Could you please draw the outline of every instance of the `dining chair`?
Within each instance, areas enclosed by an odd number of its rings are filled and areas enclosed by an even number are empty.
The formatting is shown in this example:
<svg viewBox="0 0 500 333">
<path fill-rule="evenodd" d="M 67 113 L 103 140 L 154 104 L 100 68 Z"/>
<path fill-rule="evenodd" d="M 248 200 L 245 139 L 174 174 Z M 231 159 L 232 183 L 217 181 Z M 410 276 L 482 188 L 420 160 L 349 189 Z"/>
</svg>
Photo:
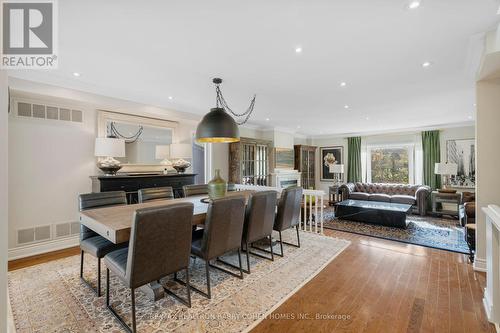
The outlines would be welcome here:
<svg viewBox="0 0 500 333">
<path fill-rule="evenodd" d="M 140 189 L 138 192 L 138 201 L 139 203 L 143 203 L 148 201 L 152 201 L 170 199 L 174 199 L 174 195 L 173 188 L 169 186 L 165 187 L 150 188 Z"/>
<path fill-rule="evenodd" d="M 183 188 L 184 197 L 194 196 L 195 195 L 199 195 L 208 194 L 208 185 L 206 184 L 200 184 L 196 185 L 184 185 Z"/>
<path fill-rule="evenodd" d="M 185 270 L 186 280 L 187 299 L 184 299 L 164 286 L 165 291 L 190 308 L 191 302 L 189 271 L 189 262 L 191 246 L 191 223 L 194 207 L 192 203 L 182 202 L 171 205 L 138 209 L 134 214 L 129 243 L 128 247 L 117 250 L 107 254 L 104 258 L 106 266 L 106 306 L 125 329 L 129 332 L 136 332 L 135 289 L 151 282 L 158 281 L 170 274 Z M 122 281 L 131 291 L 132 326 L 129 326 L 110 304 L 110 271 Z"/>
<path fill-rule="evenodd" d="M 272 235 L 276 212 L 277 192 L 272 190 L 270 191 L 264 191 L 253 193 L 247 204 L 242 239 L 242 247 L 246 253 L 247 269 L 243 271 L 250 274 L 250 264 L 249 255 L 251 254 L 266 259 L 274 261 L 274 256 L 272 244 Z M 263 239 L 268 239 L 270 250 L 268 251 L 259 247 L 255 247 L 251 244 Z M 255 252 L 251 252 L 249 246 L 251 245 L 255 248 L 270 253 L 272 257 L 265 256 Z"/>
<path fill-rule="evenodd" d="M 300 247 L 299 222 L 303 189 L 295 186 L 284 189 L 281 193 L 273 229 L 279 233 L 279 240 L 281 253 L 275 253 L 279 256 L 283 257 L 283 244 L 290 245 L 296 247 Z M 297 236 L 297 244 L 288 243 L 282 241 L 282 232 L 293 227 L 295 227 Z"/>
<path fill-rule="evenodd" d="M 228 198 L 215 199 L 210 202 L 207 212 L 205 222 L 205 229 L 194 231 L 191 249 L 191 254 L 204 260 L 207 283 L 207 293 L 191 285 L 193 290 L 210 299 L 211 298 L 210 277 L 210 267 L 217 269 L 223 272 L 239 278 L 243 280 L 243 272 L 241 256 L 241 243 L 243 227 L 245 215 L 245 196 L 233 196 Z M 239 263 L 239 275 L 218 265 L 211 264 L 210 261 L 216 259 L 220 256 L 237 250 Z M 176 279 L 181 283 L 184 283 L 180 279 Z"/>
<path fill-rule="evenodd" d="M 106 239 L 82 224 L 80 226 L 80 247 L 81 251 L 80 272 L 80 277 L 82 281 L 94 291 L 99 298 L 101 295 L 101 259 L 108 253 L 119 248 L 126 246 L 128 244 L 115 244 Z M 89 193 L 79 195 L 79 210 L 81 211 L 119 205 L 126 205 L 127 203 L 126 195 L 124 191 L 109 191 L 111 192 Z M 97 285 L 95 289 L 83 276 L 84 266 L 84 254 L 86 253 L 90 254 L 98 259 L 97 276 Z"/>
</svg>

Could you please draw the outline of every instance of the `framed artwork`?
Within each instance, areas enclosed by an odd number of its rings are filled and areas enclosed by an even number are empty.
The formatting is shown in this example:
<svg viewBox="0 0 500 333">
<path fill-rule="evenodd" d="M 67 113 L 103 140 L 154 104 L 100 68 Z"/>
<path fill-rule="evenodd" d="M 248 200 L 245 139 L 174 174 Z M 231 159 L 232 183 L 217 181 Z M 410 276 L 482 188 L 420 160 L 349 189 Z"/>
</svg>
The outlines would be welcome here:
<svg viewBox="0 0 500 333">
<path fill-rule="evenodd" d="M 280 169 L 294 169 L 294 151 L 293 149 L 283 148 L 275 148 L 275 168 Z"/>
<path fill-rule="evenodd" d="M 343 146 L 334 146 L 330 147 L 320 147 L 320 156 L 321 170 L 320 181 L 334 181 L 334 174 L 330 172 L 330 165 L 337 164 L 344 164 L 343 155 Z M 343 182 L 344 178 L 344 174 L 340 174 L 340 181 Z"/>
<path fill-rule="evenodd" d="M 451 177 L 451 182 L 452 186 L 475 187 L 475 139 L 458 139 L 456 140 L 447 140 L 446 145 L 447 162 L 457 164 L 457 175 Z"/>
</svg>

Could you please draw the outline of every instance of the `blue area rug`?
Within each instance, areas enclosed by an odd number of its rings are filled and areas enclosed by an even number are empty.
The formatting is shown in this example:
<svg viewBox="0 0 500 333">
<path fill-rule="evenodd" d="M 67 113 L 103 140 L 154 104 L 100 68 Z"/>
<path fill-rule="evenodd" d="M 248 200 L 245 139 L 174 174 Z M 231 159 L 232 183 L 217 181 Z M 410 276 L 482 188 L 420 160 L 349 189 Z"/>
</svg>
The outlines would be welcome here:
<svg viewBox="0 0 500 333">
<path fill-rule="evenodd" d="M 409 223 L 407 229 L 389 227 L 373 224 L 343 220 L 335 220 L 333 209 L 334 208 L 330 207 L 325 210 L 324 217 L 324 227 L 330 229 L 348 232 L 380 238 L 445 250 L 460 253 L 469 254 L 469 249 L 465 239 L 465 229 L 460 225 L 458 220 L 452 219 L 428 217 L 429 216 L 408 215 L 407 220 Z"/>
</svg>

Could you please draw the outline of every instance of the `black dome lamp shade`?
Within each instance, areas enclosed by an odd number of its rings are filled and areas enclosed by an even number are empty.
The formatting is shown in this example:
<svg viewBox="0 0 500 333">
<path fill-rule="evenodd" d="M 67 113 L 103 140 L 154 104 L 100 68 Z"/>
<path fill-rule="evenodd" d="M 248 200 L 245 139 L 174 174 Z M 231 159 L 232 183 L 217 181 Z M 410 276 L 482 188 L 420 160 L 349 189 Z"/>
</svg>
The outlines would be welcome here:
<svg viewBox="0 0 500 333">
<path fill-rule="evenodd" d="M 218 107 L 216 108 L 212 108 L 210 112 L 205 115 L 197 127 L 196 136 L 197 141 L 206 143 L 210 142 L 213 143 L 236 142 L 240 141 L 239 129 L 237 124 L 235 121 L 223 108 Z"/>
<path fill-rule="evenodd" d="M 240 141 L 240 138 L 238 125 L 244 124 L 248 119 L 253 110 L 255 102 L 255 96 L 254 96 L 248 109 L 244 113 L 240 114 L 235 113 L 228 107 L 226 102 L 223 97 L 219 86 L 223 79 L 216 78 L 212 80 L 216 87 L 216 91 L 217 95 L 216 100 L 217 107 L 213 108 L 203 117 L 196 130 L 196 141 L 203 143 L 228 143 Z M 238 122 L 230 115 L 232 114 L 237 117 L 245 117 L 242 122 Z"/>
</svg>

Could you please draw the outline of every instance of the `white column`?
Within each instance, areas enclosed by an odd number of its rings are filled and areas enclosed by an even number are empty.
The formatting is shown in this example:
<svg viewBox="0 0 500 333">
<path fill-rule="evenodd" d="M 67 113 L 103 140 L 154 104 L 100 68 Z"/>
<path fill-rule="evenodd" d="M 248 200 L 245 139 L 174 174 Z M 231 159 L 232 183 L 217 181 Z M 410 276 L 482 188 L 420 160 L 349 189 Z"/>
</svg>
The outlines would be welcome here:
<svg viewBox="0 0 500 333">
<path fill-rule="evenodd" d="M 483 301 L 484 306 L 489 321 L 498 325 L 500 322 L 500 207 L 494 205 L 490 205 L 482 209 L 486 216 L 486 275 L 487 275 Z"/>
</svg>

